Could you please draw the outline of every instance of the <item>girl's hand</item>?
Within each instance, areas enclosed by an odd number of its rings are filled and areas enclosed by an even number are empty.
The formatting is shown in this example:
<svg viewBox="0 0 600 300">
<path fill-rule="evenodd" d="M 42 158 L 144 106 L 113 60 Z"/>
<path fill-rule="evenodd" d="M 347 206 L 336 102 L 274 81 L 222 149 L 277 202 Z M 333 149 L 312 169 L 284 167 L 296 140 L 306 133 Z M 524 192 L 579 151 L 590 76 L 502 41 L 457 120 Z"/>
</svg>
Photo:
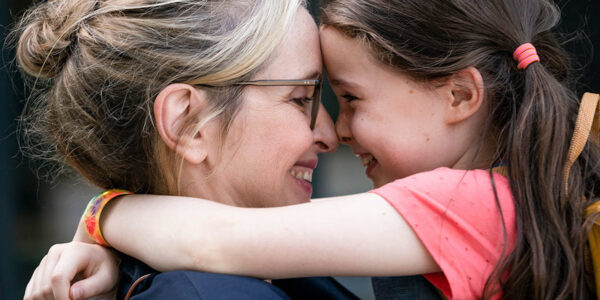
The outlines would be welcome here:
<svg viewBox="0 0 600 300">
<path fill-rule="evenodd" d="M 73 241 L 65 244 L 57 244 L 51 247 L 48 253 L 34 272 L 26 288 L 24 298 L 26 300 L 49 299 L 65 300 L 74 299 L 85 299 L 96 296 L 108 296 L 114 292 L 119 276 L 117 257 L 107 248 L 97 245 Z"/>
</svg>

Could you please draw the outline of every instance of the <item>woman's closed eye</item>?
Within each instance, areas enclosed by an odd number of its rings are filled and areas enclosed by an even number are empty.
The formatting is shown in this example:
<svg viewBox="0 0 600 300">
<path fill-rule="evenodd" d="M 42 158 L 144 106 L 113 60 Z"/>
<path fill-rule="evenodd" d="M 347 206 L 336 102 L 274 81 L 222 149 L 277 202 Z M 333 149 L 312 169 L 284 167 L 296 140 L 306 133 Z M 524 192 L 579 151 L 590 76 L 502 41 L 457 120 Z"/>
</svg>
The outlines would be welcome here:
<svg viewBox="0 0 600 300">
<path fill-rule="evenodd" d="M 305 97 L 301 97 L 297 98 L 292 98 L 291 101 L 295 104 L 303 108 L 310 106 L 310 104 L 313 100 L 313 98 Z"/>
<path fill-rule="evenodd" d="M 341 97 L 345 99 L 347 103 L 351 102 L 358 99 L 358 98 L 348 93 L 346 93 Z"/>
</svg>

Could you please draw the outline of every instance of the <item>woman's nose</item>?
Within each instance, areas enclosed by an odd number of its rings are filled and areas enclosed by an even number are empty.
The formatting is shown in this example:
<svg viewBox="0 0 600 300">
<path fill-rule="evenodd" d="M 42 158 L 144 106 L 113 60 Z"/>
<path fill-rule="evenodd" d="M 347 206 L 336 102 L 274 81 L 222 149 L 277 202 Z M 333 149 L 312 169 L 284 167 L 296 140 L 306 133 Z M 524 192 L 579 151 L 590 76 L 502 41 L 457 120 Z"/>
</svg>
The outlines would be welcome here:
<svg viewBox="0 0 600 300">
<path fill-rule="evenodd" d="M 318 115 L 316 121 L 315 127 L 313 130 L 314 142 L 320 152 L 326 153 L 335 151 L 337 149 L 338 145 L 337 135 L 336 135 L 333 122 L 330 116 L 322 104 L 320 104 Z"/>
</svg>

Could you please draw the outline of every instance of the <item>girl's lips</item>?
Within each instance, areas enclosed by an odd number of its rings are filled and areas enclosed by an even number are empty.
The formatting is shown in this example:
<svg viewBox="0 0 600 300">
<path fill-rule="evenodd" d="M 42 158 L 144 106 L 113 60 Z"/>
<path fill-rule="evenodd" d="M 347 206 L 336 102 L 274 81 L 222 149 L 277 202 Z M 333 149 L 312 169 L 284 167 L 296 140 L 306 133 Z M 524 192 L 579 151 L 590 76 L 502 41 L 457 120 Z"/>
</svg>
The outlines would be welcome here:
<svg viewBox="0 0 600 300">
<path fill-rule="evenodd" d="M 378 162 L 376 158 L 371 154 L 367 153 L 362 153 L 360 154 L 359 153 L 355 154 L 360 160 L 362 165 L 366 168 L 365 172 L 368 177 L 371 178 L 371 174 L 374 168 L 377 166 Z"/>
<path fill-rule="evenodd" d="M 372 178 L 372 174 L 373 170 L 378 164 L 377 160 L 373 159 L 368 165 L 365 171 L 366 176 L 370 178 Z"/>
</svg>

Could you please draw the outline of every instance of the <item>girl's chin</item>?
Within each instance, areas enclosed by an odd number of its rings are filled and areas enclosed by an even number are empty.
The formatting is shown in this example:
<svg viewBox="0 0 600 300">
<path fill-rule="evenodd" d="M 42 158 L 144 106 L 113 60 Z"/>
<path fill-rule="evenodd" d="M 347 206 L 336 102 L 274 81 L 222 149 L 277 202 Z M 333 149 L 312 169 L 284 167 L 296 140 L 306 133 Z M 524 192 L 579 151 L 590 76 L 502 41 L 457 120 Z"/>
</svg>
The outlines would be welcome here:
<svg viewBox="0 0 600 300">
<path fill-rule="evenodd" d="M 374 189 L 379 188 L 393 181 L 386 178 L 382 178 L 377 176 L 372 177 L 374 178 L 370 178 L 373 184 L 373 187 Z"/>
</svg>

